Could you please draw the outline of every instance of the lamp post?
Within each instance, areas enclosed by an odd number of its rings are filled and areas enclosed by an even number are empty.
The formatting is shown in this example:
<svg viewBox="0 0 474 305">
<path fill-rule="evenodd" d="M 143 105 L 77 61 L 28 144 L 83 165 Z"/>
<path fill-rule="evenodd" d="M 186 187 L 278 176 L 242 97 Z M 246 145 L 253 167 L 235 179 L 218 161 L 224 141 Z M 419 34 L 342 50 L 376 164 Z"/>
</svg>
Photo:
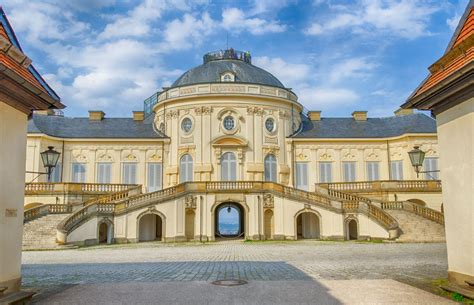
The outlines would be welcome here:
<svg viewBox="0 0 474 305">
<path fill-rule="evenodd" d="M 50 182 L 53 169 L 55 168 L 59 159 L 60 153 L 56 151 L 55 151 L 53 146 L 48 146 L 48 150 L 45 151 L 40 153 L 42 161 L 44 166 L 47 170 L 46 172 L 37 172 L 27 171 L 27 173 L 34 173 L 39 174 L 34 180 L 40 176 L 41 175 L 46 174 L 48 178 L 47 177 L 48 182 Z"/>
<path fill-rule="evenodd" d="M 413 150 L 409 151 L 408 153 L 411 163 L 414 168 L 416 173 L 417 173 L 417 178 L 419 177 L 419 173 L 426 173 L 439 172 L 439 170 L 429 171 L 420 171 L 420 169 L 423 165 L 423 163 L 425 156 L 425 152 L 419 149 L 419 146 L 414 146 Z"/>
</svg>

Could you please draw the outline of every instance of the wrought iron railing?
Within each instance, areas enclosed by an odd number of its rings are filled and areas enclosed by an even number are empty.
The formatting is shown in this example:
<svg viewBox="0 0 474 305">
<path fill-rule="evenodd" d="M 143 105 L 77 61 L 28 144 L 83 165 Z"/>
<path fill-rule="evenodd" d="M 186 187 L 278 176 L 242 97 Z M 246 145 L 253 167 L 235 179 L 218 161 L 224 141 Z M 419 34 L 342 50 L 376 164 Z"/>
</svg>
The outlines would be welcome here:
<svg viewBox="0 0 474 305">
<path fill-rule="evenodd" d="M 251 57 L 250 52 L 246 51 L 241 51 L 235 50 L 231 48 L 231 49 L 216 51 L 211 52 L 207 53 L 203 56 L 203 62 L 206 63 L 217 60 L 228 59 L 240 60 L 249 63 L 251 63 Z"/>
</svg>

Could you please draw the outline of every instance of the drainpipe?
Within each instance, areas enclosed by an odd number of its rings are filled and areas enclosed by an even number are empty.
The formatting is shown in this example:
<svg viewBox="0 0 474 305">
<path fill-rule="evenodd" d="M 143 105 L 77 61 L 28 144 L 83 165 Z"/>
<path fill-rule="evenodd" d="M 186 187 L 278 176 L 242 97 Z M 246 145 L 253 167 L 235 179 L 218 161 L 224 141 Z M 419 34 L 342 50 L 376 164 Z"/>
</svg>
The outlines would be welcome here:
<svg viewBox="0 0 474 305">
<path fill-rule="evenodd" d="M 392 175 L 391 170 L 391 164 L 390 153 L 389 142 L 390 141 L 386 140 L 387 153 L 388 167 L 388 171 L 389 175 L 388 179 L 391 180 Z"/>
</svg>

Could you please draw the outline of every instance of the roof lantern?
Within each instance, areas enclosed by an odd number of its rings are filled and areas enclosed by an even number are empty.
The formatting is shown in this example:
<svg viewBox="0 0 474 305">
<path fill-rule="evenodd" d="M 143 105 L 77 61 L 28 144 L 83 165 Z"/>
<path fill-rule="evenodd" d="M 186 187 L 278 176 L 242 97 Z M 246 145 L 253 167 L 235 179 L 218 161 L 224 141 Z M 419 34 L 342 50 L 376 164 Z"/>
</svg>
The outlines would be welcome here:
<svg viewBox="0 0 474 305">
<path fill-rule="evenodd" d="M 203 63 L 205 64 L 211 61 L 220 60 L 224 60 L 228 59 L 235 60 L 240 60 L 245 62 L 251 64 L 251 56 L 249 51 L 243 51 L 235 50 L 232 48 L 228 48 L 230 49 L 209 52 L 204 55 L 203 58 Z"/>
</svg>

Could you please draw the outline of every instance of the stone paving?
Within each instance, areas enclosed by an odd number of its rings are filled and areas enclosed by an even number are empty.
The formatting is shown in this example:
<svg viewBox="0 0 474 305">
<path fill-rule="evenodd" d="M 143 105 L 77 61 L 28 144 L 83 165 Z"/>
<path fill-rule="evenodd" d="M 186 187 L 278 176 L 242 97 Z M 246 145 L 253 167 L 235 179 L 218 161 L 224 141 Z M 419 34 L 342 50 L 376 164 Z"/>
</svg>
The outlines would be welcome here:
<svg viewBox="0 0 474 305">
<path fill-rule="evenodd" d="M 393 279 L 428 291 L 432 289 L 431 281 L 446 277 L 447 261 L 445 243 L 416 244 L 300 241 L 296 242 L 246 242 L 238 241 L 203 244 L 170 244 L 152 243 L 83 248 L 74 250 L 54 251 L 33 251 L 23 252 L 23 286 L 41 289 L 37 301 L 52 295 L 65 288 L 80 284 L 177 282 L 211 281 L 221 279 L 237 278 L 254 281 L 348 280 Z"/>
</svg>

